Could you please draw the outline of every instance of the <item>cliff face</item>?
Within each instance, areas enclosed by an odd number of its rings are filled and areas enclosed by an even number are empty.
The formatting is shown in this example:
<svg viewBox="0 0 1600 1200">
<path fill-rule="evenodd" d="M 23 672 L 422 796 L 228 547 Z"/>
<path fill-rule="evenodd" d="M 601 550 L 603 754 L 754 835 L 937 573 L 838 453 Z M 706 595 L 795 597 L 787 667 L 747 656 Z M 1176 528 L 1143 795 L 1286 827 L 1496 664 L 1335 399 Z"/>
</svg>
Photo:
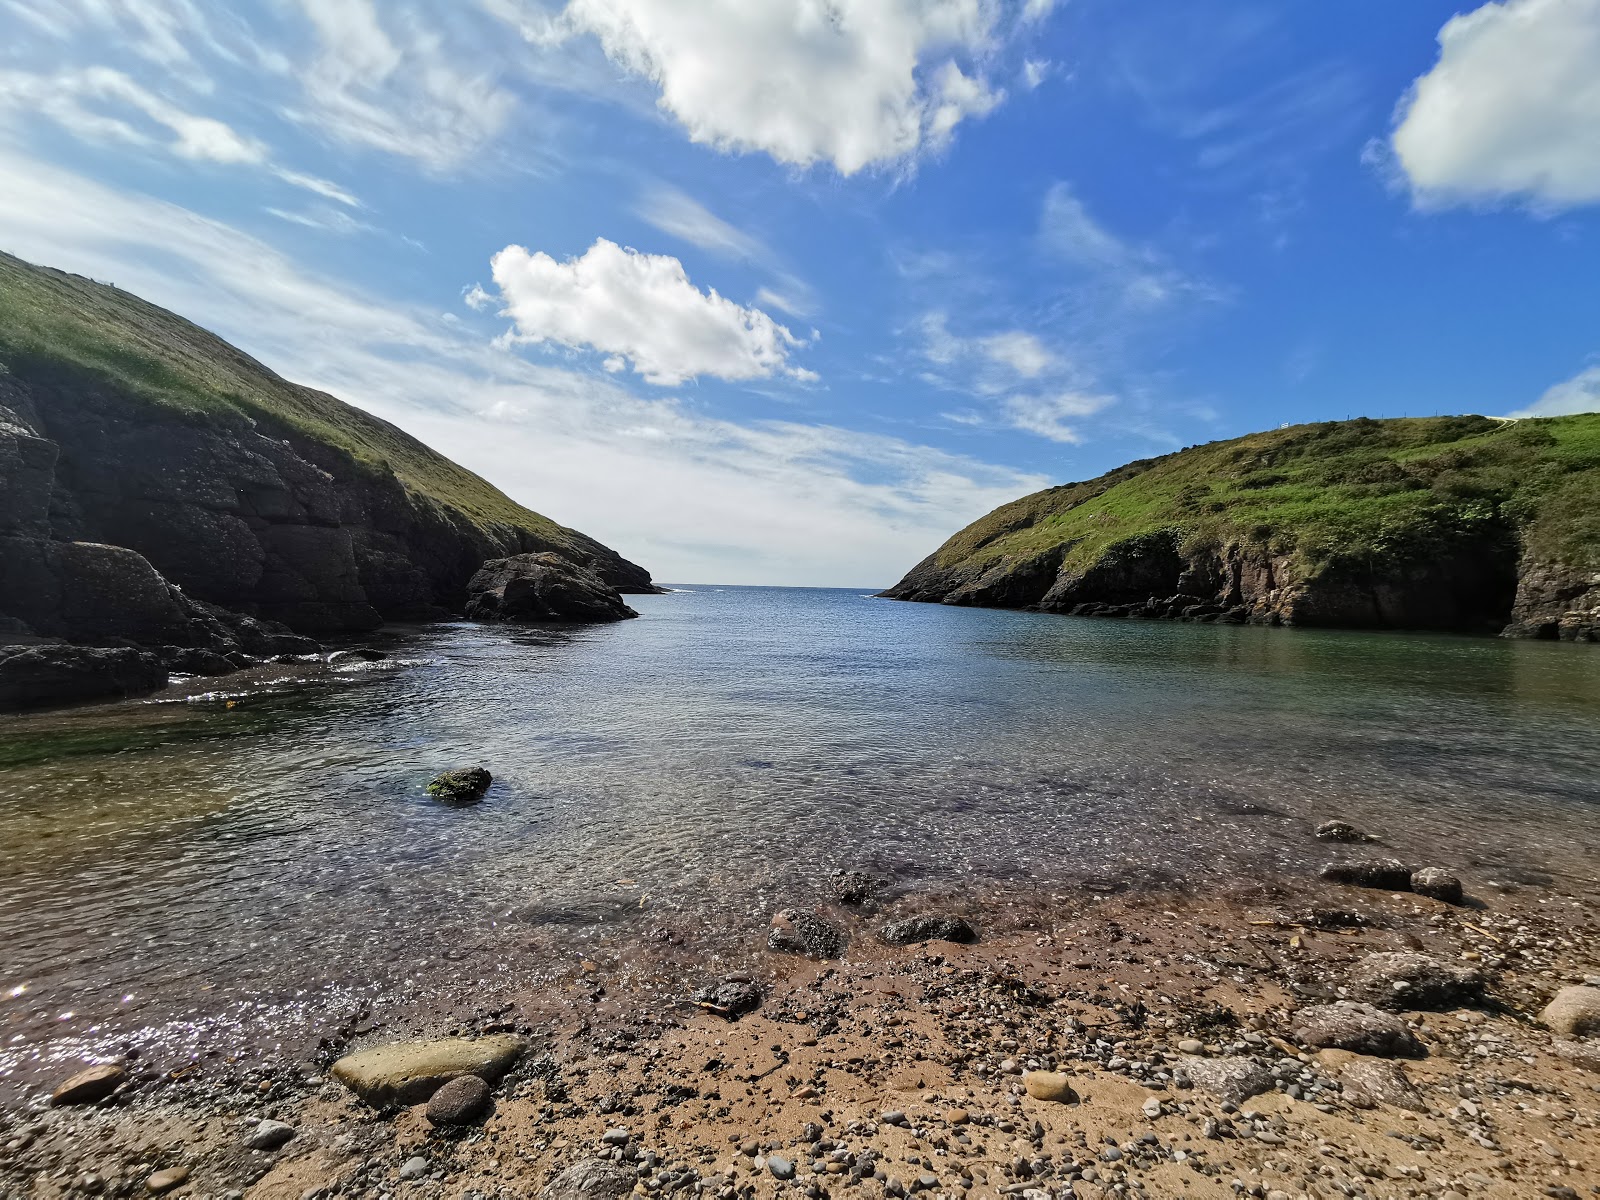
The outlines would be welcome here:
<svg viewBox="0 0 1600 1200">
<path fill-rule="evenodd" d="M 553 554 L 624 592 L 654 591 L 648 573 L 594 540 L 531 512 L 395 427 L 324 394 L 289 383 L 207 332 L 117 290 L 0 255 L 0 644 L 45 640 L 260 653 L 306 644 L 286 635 L 368 630 L 388 619 L 418 619 L 462 612 L 469 580 L 485 560 L 532 552 Z"/>
<path fill-rule="evenodd" d="M 1455 630 L 1571 640 L 1600 639 L 1600 415 L 1511 423 L 1478 418 L 1343 422 L 1293 428 L 1200 447 L 1118 469 L 1094 481 L 1050 489 L 1002 507 L 956 535 L 885 594 L 890 598 L 1065 613 L 1308 626 Z"/>
</svg>

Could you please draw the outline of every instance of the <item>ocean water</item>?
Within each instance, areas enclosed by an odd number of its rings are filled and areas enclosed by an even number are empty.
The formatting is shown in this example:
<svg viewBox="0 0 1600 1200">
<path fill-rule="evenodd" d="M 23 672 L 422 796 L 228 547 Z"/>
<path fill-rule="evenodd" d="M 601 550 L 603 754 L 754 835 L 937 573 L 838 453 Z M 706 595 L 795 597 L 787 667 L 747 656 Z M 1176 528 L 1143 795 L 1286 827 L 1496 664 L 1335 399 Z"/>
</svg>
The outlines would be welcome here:
<svg viewBox="0 0 1600 1200">
<path fill-rule="evenodd" d="M 462 1012 L 592 958 L 669 944 L 691 962 L 750 961 L 775 907 L 817 903 L 837 868 L 867 869 L 903 898 L 928 893 L 998 923 L 997 898 L 1156 887 L 1197 890 L 1247 879 L 1311 876 L 1331 850 L 1308 835 L 1316 821 L 1341 816 L 1382 834 L 1389 852 L 1458 870 L 1471 888 L 1532 887 L 1591 894 L 1600 861 L 1600 653 L 1591 647 L 1417 635 L 1341 633 L 1097 620 L 895 603 L 851 590 L 690 587 L 633 600 L 643 618 L 613 626 L 516 628 L 449 624 L 389 632 L 390 662 L 328 670 L 270 669 L 222 691 L 0 719 L 0 1088 L 73 1056 L 147 1044 L 172 1055 L 302 1048 L 346 1016 L 446 996 Z M 427 798 L 422 786 L 442 768 L 484 764 L 496 781 L 481 804 L 452 809 Z"/>
</svg>

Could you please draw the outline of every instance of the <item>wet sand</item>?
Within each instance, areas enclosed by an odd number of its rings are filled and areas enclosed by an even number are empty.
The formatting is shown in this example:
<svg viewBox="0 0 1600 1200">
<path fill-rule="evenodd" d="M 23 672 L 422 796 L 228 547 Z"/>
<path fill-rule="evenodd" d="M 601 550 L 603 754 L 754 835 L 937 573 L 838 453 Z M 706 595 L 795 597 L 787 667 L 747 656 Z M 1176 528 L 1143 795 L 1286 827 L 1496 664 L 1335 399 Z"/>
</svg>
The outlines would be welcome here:
<svg viewBox="0 0 1600 1200">
<path fill-rule="evenodd" d="M 304 1063 L 219 1055 L 176 1068 L 130 1061 L 131 1085 L 95 1108 L 49 1108 L 41 1085 L 0 1114 L 0 1195 L 22 1197 L 148 1194 L 145 1181 L 162 1168 L 189 1172 L 173 1195 L 224 1197 L 507 1197 L 536 1195 L 566 1165 L 601 1156 L 620 1160 L 645 1195 L 762 1196 L 1282 1196 L 1584 1196 L 1600 1190 L 1600 1038 L 1575 1051 L 1531 1019 L 1557 989 L 1600 972 L 1591 899 L 1532 886 L 1481 896 L 1472 907 L 1331 884 L 1284 881 L 1205 895 L 1060 893 L 1029 908 L 997 906 L 980 943 L 887 947 L 858 932 L 842 961 L 816 962 L 754 948 L 741 962 L 707 961 L 666 929 L 651 945 L 569 962 L 535 989 L 473 1007 L 473 982 L 490 964 L 462 963 L 460 989 L 437 1004 L 356 1013 Z M 510 1030 L 526 1036 L 530 1050 L 496 1091 L 492 1115 L 468 1129 L 434 1130 L 419 1108 L 375 1113 L 325 1074 L 329 1062 L 349 1049 L 425 1036 Z M 1412 1060 L 1373 1059 L 1294 1045 L 1292 1011 L 1334 998 L 1365 954 L 1417 948 L 1443 961 L 1482 967 L 1491 978 L 1487 1003 L 1455 1011 L 1403 1013 L 1428 1053 Z M 1266 1092 L 1232 1103 L 1187 1078 L 1192 1060 L 1257 1063 L 1275 1076 Z M 750 975 L 766 994 L 759 1010 L 731 1022 L 688 1002 L 695 988 L 731 973 Z M 1370 1063 L 1397 1064 L 1416 1092 L 1375 1100 Z M 284 1120 L 297 1132 L 276 1152 L 243 1145 L 261 1119 Z M 1030 1071 L 1064 1072 L 1074 1095 L 1064 1103 L 1028 1094 Z"/>
</svg>

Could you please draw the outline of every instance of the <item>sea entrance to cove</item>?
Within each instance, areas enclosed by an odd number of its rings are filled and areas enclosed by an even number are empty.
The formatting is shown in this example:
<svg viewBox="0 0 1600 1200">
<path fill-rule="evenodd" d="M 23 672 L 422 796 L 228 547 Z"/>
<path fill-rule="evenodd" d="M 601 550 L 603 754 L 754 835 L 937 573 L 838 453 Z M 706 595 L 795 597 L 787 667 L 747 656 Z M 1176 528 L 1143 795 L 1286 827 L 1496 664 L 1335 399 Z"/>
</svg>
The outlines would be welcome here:
<svg viewBox="0 0 1600 1200">
<path fill-rule="evenodd" d="M 831 871 L 852 867 L 880 877 L 904 905 L 925 894 L 993 929 L 1024 925 L 1036 907 L 1130 889 L 1202 890 L 1309 876 L 1338 851 L 1309 836 L 1316 821 L 1339 816 L 1383 835 L 1383 852 L 1456 871 L 1477 894 L 1542 889 L 1582 897 L 1600 892 L 1600 656 L 1591 647 L 1479 639 L 1077 619 L 877 601 L 859 590 L 690 587 L 631 599 L 642 619 L 596 628 L 511 628 L 453 624 L 391 631 L 386 662 L 315 671 L 267 670 L 226 690 L 0 719 L 0 1091 L 60 1072 L 61 1064 L 134 1051 L 168 1071 L 215 1053 L 302 1060 L 364 1028 L 450 1026 L 588 961 L 672 993 L 718 971 L 759 968 L 773 910 L 824 903 Z M 479 805 L 450 809 L 422 790 L 439 769 L 484 764 L 496 781 Z"/>
</svg>

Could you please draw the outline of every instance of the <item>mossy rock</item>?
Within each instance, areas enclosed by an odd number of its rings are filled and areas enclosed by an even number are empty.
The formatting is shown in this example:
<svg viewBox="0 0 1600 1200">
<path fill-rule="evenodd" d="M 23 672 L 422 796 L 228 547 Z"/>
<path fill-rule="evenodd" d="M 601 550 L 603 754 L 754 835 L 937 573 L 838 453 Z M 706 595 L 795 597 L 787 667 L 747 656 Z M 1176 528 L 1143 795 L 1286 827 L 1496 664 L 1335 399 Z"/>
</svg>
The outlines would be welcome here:
<svg viewBox="0 0 1600 1200">
<path fill-rule="evenodd" d="M 427 786 L 426 791 L 431 796 L 449 804 L 465 804 L 474 802 L 484 796 L 492 781 L 491 772 L 481 767 L 473 767 L 444 772 L 435 777 Z"/>
</svg>

